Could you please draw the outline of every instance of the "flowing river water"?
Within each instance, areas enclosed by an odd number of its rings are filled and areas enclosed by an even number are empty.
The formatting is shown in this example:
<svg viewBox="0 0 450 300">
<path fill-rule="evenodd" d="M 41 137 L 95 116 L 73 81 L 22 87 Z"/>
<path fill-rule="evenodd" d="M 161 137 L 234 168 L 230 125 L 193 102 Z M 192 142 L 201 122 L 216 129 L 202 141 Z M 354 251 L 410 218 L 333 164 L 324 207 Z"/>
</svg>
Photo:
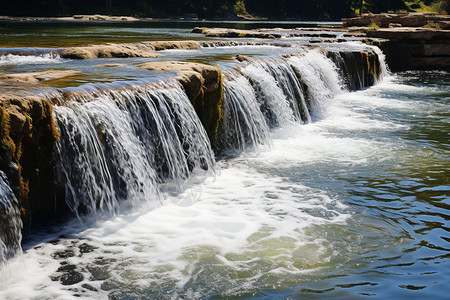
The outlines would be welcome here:
<svg viewBox="0 0 450 300">
<path fill-rule="evenodd" d="M 98 80 L 103 88 L 120 86 L 119 81 L 147 79 L 131 90 L 121 90 L 83 102 L 71 102 L 54 108 L 61 139 L 55 156 L 59 179 L 67 189 L 68 203 L 77 213 L 81 207 L 87 214 L 33 233 L 22 243 L 23 251 L 3 265 L 0 271 L 0 299 L 72 299 L 76 298 L 145 299 L 335 299 L 390 298 L 447 299 L 450 279 L 449 115 L 450 73 L 415 71 L 393 74 L 384 69 L 382 79 L 373 86 L 359 91 L 348 91 L 334 63 L 319 51 L 304 48 L 299 55 L 281 59 L 279 55 L 292 53 L 292 48 L 267 46 L 244 46 L 164 51 L 167 57 L 183 60 L 213 61 L 219 64 L 224 76 L 227 136 L 225 140 L 228 151 L 216 160 L 207 137 L 186 96 L 170 75 L 139 72 L 133 64 L 144 59 L 125 59 L 125 66 L 114 68 Z M 66 61 L 56 56 L 4 56 L 0 62 L 7 70 L 38 69 L 53 64 L 95 73 L 95 62 Z M 292 105 L 292 100 L 301 88 L 290 75 L 293 69 L 300 71 L 311 96 L 310 108 Z M 239 74 L 226 56 L 245 54 L 264 58 L 240 66 Z M 96 130 L 100 126 L 105 133 L 110 148 L 101 148 Z M 72 78 L 74 85 L 88 91 L 96 88 L 84 82 L 85 78 Z M 364 47 L 350 41 L 337 47 Z M 45 95 L 54 91 L 39 86 L 39 91 Z M 1 191 L 12 194 L 2 181 Z M 181 125 L 182 133 L 173 124 L 174 119 Z M 174 34 L 188 33 L 178 28 Z M 181 145 L 177 135 L 185 137 Z"/>
</svg>

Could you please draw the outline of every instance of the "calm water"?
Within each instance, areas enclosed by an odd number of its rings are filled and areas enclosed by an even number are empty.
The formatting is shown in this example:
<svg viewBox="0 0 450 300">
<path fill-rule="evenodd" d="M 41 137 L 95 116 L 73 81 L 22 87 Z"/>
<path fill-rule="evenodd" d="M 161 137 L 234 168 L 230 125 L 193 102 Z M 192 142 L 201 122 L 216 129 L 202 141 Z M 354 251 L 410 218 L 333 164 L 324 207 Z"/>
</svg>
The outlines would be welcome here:
<svg viewBox="0 0 450 300">
<path fill-rule="evenodd" d="M 249 150 L 234 158 L 217 162 L 216 175 L 194 176 L 187 182 L 183 192 L 163 192 L 163 205 L 151 209 L 144 205 L 114 217 L 90 216 L 52 228 L 28 237 L 23 252 L 0 271 L 0 299 L 71 299 L 76 297 L 123 299 L 290 299 L 308 298 L 331 299 L 387 298 L 448 299 L 450 276 L 450 233 L 449 134 L 450 74 L 443 72 L 407 72 L 386 77 L 375 86 L 365 90 L 351 93 L 342 90 L 326 102 L 326 108 L 321 117 L 306 125 L 291 123 L 271 131 L 271 142 L 254 150 Z M 262 56 L 278 52 L 269 48 L 260 50 Z M 173 57 L 183 57 L 186 52 L 169 52 Z M 201 52 L 197 56 L 203 59 L 209 53 Z M 259 51 L 246 49 L 256 55 Z"/>
</svg>

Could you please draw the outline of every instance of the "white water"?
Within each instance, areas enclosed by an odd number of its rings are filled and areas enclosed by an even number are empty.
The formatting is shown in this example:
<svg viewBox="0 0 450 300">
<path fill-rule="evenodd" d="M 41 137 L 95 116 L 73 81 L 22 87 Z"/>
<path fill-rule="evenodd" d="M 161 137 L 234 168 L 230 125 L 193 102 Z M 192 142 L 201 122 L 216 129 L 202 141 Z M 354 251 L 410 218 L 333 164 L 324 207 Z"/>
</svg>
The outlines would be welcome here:
<svg viewBox="0 0 450 300">
<path fill-rule="evenodd" d="M 270 139 L 269 127 L 259 107 L 255 92 L 252 88 L 248 80 L 237 72 L 225 72 L 227 80 L 224 80 L 225 118 L 226 145 L 225 146 L 227 150 L 236 150 L 241 152 L 247 149 L 254 150 L 259 145 L 268 144 Z"/>
<path fill-rule="evenodd" d="M 147 85 L 122 89 L 104 93 L 84 93 L 88 99 L 81 103 L 70 101 L 64 106 L 55 106 L 55 114 L 62 139 L 57 148 L 56 160 L 59 182 L 65 188 L 66 200 L 76 215 L 80 212 L 94 213 L 98 211 L 106 211 L 112 214 L 119 211 L 119 206 L 135 207 L 140 202 L 147 202 L 152 206 L 159 205 L 161 200 L 160 189 L 162 183 L 174 185 L 180 190 L 191 172 L 198 172 L 202 169 L 212 171 L 215 165 L 213 153 L 207 140 L 207 136 L 187 97 L 175 81 L 167 84 Z"/>
<path fill-rule="evenodd" d="M 37 64 L 62 63 L 64 60 L 58 55 L 51 53 L 47 53 L 40 56 L 32 55 L 19 55 L 9 54 L 0 56 L 0 65 L 24 65 Z"/>
<path fill-rule="evenodd" d="M 288 61 L 296 70 L 300 74 L 302 79 L 308 87 L 310 109 L 315 117 L 322 117 L 331 99 L 342 91 L 343 82 L 339 77 L 336 66 L 318 49 L 311 49 L 302 52 L 295 56 L 292 56 Z"/>
<path fill-rule="evenodd" d="M 9 186 L 6 175 L 0 170 L 0 248 L 0 270 L 6 260 L 21 252 L 21 245 L 22 235 L 21 231 L 22 227 L 22 223 L 19 212 L 17 199 Z"/>
</svg>

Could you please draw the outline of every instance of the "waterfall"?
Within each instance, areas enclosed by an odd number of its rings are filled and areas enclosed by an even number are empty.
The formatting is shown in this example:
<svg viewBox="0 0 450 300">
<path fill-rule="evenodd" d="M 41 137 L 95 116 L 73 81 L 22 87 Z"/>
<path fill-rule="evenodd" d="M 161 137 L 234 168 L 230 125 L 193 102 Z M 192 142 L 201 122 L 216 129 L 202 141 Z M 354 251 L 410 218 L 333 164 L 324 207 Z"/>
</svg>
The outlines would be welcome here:
<svg viewBox="0 0 450 300">
<path fill-rule="evenodd" d="M 287 125 L 290 122 L 294 122 L 298 117 L 291 107 L 292 99 L 288 99 L 278 81 L 276 80 L 282 78 L 276 78 L 267 70 L 271 68 L 267 64 L 266 60 L 256 60 L 251 62 L 242 68 L 241 67 L 241 72 L 248 78 L 256 93 L 260 108 L 270 128 Z"/>
<path fill-rule="evenodd" d="M 314 116 L 318 117 L 322 116 L 327 106 L 327 104 L 334 96 L 342 91 L 343 84 L 338 72 L 336 65 L 318 49 L 305 49 L 305 50 L 288 59 L 288 63 L 291 64 L 307 88 L 308 106 L 310 113 Z"/>
<path fill-rule="evenodd" d="M 22 236 L 21 232 L 22 228 L 22 223 L 18 207 L 18 203 L 16 198 L 8 183 L 6 176 L 1 170 L 0 172 L 0 248 L 0 267 L 8 259 L 14 256 L 16 253 L 21 251 L 21 242 Z"/>
<path fill-rule="evenodd" d="M 63 99 L 64 105 L 55 107 L 55 116 L 60 134 L 60 141 L 57 146 L 55 161 L 59 184 L 65 188 L 66 201 L 75 213 L 91 213 L 99 210 L 115 213 L 124 205 L 133 207 L 137 202 L 159 203 L 161 199 L 159 184 L 171 184 L 180 189 L 191 173 L 203 170 L 214 171 L 215 161 L 206 133 L 187 97 L 176 82 L 172 81 L 167 83 L 147 84 L 114 90 L 85 93 L 84 102 L 70 101 Z"/>
<path fill-rule="evenodd" d="M 236 150 L 240 152 L 244 151 L 248 148 L 263 144 L 269 143 L 269 128 L 262 113 L 259 108 L 255 93 L 247 79 L 235 71 L 228 70 L 224 72 L 225 76 L 224 85 L 225 113 L 225 139 L 224 146 L 227 151 Z"/>
</svg>

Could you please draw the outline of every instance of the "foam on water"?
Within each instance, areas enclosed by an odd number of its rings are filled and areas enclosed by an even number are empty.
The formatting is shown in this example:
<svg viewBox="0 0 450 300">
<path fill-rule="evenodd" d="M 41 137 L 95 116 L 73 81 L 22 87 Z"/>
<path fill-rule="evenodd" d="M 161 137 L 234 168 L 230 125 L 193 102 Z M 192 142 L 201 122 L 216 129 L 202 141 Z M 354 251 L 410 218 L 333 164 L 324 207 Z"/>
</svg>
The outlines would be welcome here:
<svg viewBox="0 0 450 300">
<path fill-rule="evenodd" d="M 39 56 L 33 55 L 19 55 L 9 54 L 0 56 L 0 66 L 5 65 L 17 65 L 50 64 L 54 64 L 63 63 L 64 60 L 58 55 L 51 53 L 47 53 Z"/>
<path fill-rule="evenodd" d="M 88 284 L 101 291 L 92 294 L 88 290 L 80 294 L 86 297 L 106 297 L 109 287 L 116 289 L 116 296 L 122 292 L 163 296 L 165 294 L 174 297 L 181 295 L 199 298 L 203 294 L 202 289 L 215 290 L 225 295 L 263 285 L 271 286 L 271 277 L 280 276 L 278 284 L 292 281 L 294 276 L 317 271 L 328 266 L 335 252 L 333 244 L 315 237 L 308 231 L 315 227 L 344 225 L 349 215 L 345 206 L 321 192 L 275 176 L 267 176 L 246 165 L 245 161 L 238 160 L 226 166 L 216 178 L 209 177 L 202 185 L 201 196 L 188 206 L 169 204 L 154 210 L 133 215 L 119 216 L 54 244 L 46 243 L 29 250 L 21 260 L 13 260 L 1 275 L 6 277 L 0 295 L 8 300 L 33 297 L 47 297 L 68 298 L 82 288 L 82 284 Z M 63 274 L 58 268 L 63 267 L 62 262 L 75 266 L 76 271 L 83 275 L 83 280 L 66 288 L 51 280 Z M 186 191 L 170 201 L 175 202 L 192 195 Z M 89 251 L 83 250 L 82 244 L 89 245 Z M 195 289 L 198 295 L 190 294 Z"/>
</svg>

